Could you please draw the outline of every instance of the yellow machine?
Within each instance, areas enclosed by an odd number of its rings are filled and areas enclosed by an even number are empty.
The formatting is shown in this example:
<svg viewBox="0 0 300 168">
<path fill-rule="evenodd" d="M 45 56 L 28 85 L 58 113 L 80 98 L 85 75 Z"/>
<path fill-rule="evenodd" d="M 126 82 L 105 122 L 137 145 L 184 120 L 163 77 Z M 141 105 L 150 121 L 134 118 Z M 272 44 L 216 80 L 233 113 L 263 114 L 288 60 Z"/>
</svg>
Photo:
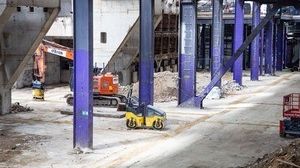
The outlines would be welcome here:
<svg viewBox="0 0 300 168">
<path fill-rule="evenodd" d="M 165 127 L 166 117 L 166 113 L 150 105 L 147 106 L 138 104 L 138 99 L 136 98 L 131 98 L 131 96 L 128 96 L 127 100 L 126 111 L 127 111 L 125 116 L 126 120 L 126 125 L 127 127 L 132 129 L 139 128 L 153 128 L 157 130 L 161 130 Z M 129 94 L 131 95 L 132 90 Z"/>
</svg>

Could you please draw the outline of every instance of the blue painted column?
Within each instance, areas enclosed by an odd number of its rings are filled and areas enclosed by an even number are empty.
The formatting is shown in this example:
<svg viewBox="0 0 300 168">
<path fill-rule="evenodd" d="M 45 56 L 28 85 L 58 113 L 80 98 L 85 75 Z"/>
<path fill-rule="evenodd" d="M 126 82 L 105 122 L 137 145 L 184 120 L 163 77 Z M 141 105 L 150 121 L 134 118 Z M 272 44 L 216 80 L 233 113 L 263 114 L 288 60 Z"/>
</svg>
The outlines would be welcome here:
<svg viewBox="0 0 300 168">
<path fill-rule="evenodd" d="M 264 51 L 265 49 L 264 44 L 265 46 L 265 40 L 264 42 L 265 38 L 265 32 L 264 28 L 261 32 L 260 37 L 260 74 L 261 76 L 264 75 L 264 63 L 265 55 Z"/>
<path fill-rule="evenodd" d="M 93 145 L 93 92 L 92 88 L 93 76 L 93 0 L 74 0 L 74 49 L 75 53 L 74 64 L 74 125 L 74 147 L 80 150 L 87 149 L 87 148 L 92 149 Z"/>
<path fill-rule="evenodd" d="M 275 75 L 277 62 L 277 39 L 278 29 L 277 24 L 277 20 L 278 19 L 274 20 L 274 24 L 273 39 L 273 60 L 272 64 L 273 62 L 272 67 L 272 75 Z"/>
<path fill-rule="evenodd" d="M 240 47 L 244 40 L 244 1 L 242 0 L 236 0 L 235 3 L 235 15 L 234 34 L 233 49 L 233 53 L 235 53 L 239 47 Z M 242 85 L 242 81 L 243 63 L 243 55 L 236 60 L 233 69 L 233 80 L 234 80 L 240 85 Z"/>
<path fill-rule="evenodd" d="M 180 38 L 179 71 L 179 92 L 178 105 L 180 105 L 185 102 L 186 102 L 190 99 L 195 97 L 196 89 L 196 58 L 197 46 L 196 15 L 196 2 L 193 0 L 181 0 L 180 21 Z"/>
<path fill-rule="evenodd" d="M 212 36 L 211 40 L 212 42 L 211 46 L 212 50 L 212 63 L 211 70 L 212 74 L 211 76 L 212 80 L 213 78 L 217 73 L 220 68 L 221 68 L 223 59 L 222 52 L 222 46 L 223 36 L 222 38 L 223 32 L 222 34 L 223 26 L 223 4 L 223 0 L 213 0 L 213 9 L 212 28 Z M 215 86 L 217 87 L 221 87 L 221 79 Z"/>
<path fill-rule="evenodd" d="M 206 57 L 206 53 L 205 49 L 206 51 L 205 36 L 207 32 L 206 31 L 206 25 L 204 24 L 202 25 L 201 38 L 201 51 L 200 51 L 202 55 L 202 59 L 201 64 L 203 69 L 205 69 L 206 65 L 205 67 Z"/>
<path fill-rule="evenodd" d="M 287 58 L 287 43 L 286 32 L 286 28 L 284 24 L 283 28 L 284 26 L 283 37 L 283 68 L 286 68 Z"/>
<path fill-rule="evenodd" d="M 276 56 L 277 58 L 276 65 L 276 70 L 281 71 L 283 70 L 283 48 L 284 50 L 283 43 L 283 23 L 279 21 L 280 23 L 276 25 L 277 27 L 277 31 L 276 48 L 276 54 L 277 52 Z"/>
<path fill-rule="evenodd" d="M 154 12 L 154 1 L 152 0 L 140 0 L 140 45 L 139 68 L 139 105 L 144 104 L 145 106 L 149 105 L 153 105 L 153 96 L 154 92 L 153 88 L 154 80 L 154 26 L 153 22 Z"/>
<path fill-rule="evenodd" d="M 265 46 L 265 74 L 267 74 L 272 75 L 273 73 L 272 66 L 273 68 L 273 58 L 274 54 L 273 50 L 274 44 L 273 46 L 274 38 L 273 34 L 274 30 L 274 21 L 272 20 L 268 22 L 265 29 L 266 33 Z M 270 10 L 270 6 L 268 6 L 268 11 Z"/>
<path fill-rule="evenodd" d="M 259 71 L 260 47 L 260 36 L 258 35 L 253 41 L 251 47 L 251 59 L 250 57 L 251 65 L 251 80 L 255 81 L 259 79 Z M 257 2 L 253 2 L 252 20 L 252 30 L 254 30 L 256 26 L 260 23 L 260 4 Z"/>
</svg>

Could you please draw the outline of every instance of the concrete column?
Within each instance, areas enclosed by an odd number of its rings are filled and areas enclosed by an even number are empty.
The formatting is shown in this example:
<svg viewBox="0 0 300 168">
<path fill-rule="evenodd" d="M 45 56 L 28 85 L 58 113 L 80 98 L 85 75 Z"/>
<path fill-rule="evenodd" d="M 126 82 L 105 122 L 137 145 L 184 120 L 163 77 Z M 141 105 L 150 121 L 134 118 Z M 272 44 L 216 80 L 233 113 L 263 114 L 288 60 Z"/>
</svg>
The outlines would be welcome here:
<svg viewBox="0 0 300 168">
<path fill-rule="evenodd" d="M 223 0 L 213 0 L 213 9 L 212 28 L 212 33 L 211 42 L 212 40 L 211 47 L 211 54 L 212 58 L 211 73 L 212 71 L 211 79 L 213 79 L 220 69 L 222 65 L 222 42 L 224 38 L 222 36 L 223 25 L 222 21 L 223 17 L 223 10 L 222 6 L 223 4 Z M 219 80 L 215 86 L 217 87 L 221 87 L 221 79 Z"/>
<path fill-rule="evenodd" d="M 274 41 L 274 23 L 273 19 L 269 21 L 265 29 L 266 29 L 265 52 L 265 74 L 273 75 L 273 71 L 272 69 L 273 65 L 274 47 L 273 43 Z M 270 6 L 268 6 L 268 13 L 270 9 Z"/>
<path fill-rule="evenodd" d="M 251 65 L 251 80 L 255 81 L 259 79 L 259 67 L 260 49 L 260 36 L 258 35 L 253 41 L 251 47 L 251 59 L 250 57 Z M 258 27 L 258 25 L 260 21 L 260 4 L 257 2 L 253 2 L 252 20 L 252 30 L 254 30 L 257 25 Z"/>
<path fill-rule="evenodd" d="M 244 1 L 242 0 L 236 0 L 235 3 L 235 17 L 234 32 L 233 49 L 233 53 L 235 53 L 239 47 L 240 47 L 244 40 Z M 240 85 L 242 85 L 242 81 L 243 63 L 243 55 L 242 55 L 235 61 L 233 69 L 233 80 Z"/>
<path fill-rule="evenodd" d="M 196 14 L 196 4 L 194 0 L 185 0 L 181 2 L 180 29 L 180 49 L 179 62 L 178 60 L 179 66 L 179 78 L 178 105 L 182 105 L 182 104 L 190 99 L 195 97 L 196 89 L 196 61 L 197 43 Z"/>
<path fill-rule="evenodd" d="M 11 91 L 9 88 L 8 90 L 1 87 L 0 88 L 0 115 L 6 114 L 10 112 L 11 102 Z"/>
<path fill-rule="evenodd" d="M 74 148 L 81 150 L 92 149 L 93 145 L 93 0 L 74 0 L 74 49 L 75 53 L 74 62 L 74 124 Z"/>
<path fill-rule="evenodd" d="M 123 70 L 121 71 L 122 75 L 122 81 L 120 81 L 120 84 L 123 85 L 127 85 L 131 84 L 132 80 L 132 73 L 130 69 L 126 69 L 128 70 Z M 120 77 L 119 78 L 120 80 Z"/>
<path fill-rule="evenodd" d="M 7 82 L 7 76 L 4 68 L 4 64 L 0 65 L 0 115 L 6 114 L 10 112 L 11 102 L 11 89 L 6 88 Z"/>
</svg>

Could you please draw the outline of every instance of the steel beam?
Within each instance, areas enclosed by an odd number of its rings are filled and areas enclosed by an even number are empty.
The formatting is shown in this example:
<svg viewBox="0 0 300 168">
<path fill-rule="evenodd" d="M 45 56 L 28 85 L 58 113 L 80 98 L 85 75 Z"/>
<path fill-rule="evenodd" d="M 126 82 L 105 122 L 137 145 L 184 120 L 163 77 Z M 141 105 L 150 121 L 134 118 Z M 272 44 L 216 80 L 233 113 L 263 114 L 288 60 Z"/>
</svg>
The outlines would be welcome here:
<svg viewBox="0 0 300 168">
<path fill-rule="evenodd" d="M 92 149 L 93 145 L 93 88 L 92 90 L 93 82 L 93 17 L 93 0 L 74 0 L 74 49 L 75 53 L 74 62 L 74 121 L 74 138 L 74 142 L 73 147 L 80 150 Z"/>
<path fill-rule="evenodd" d="M 197 39 L 197 34 L 196 13 L 197 15 L 196 8 L 196 2 L 193 0 L 184 0 L 181 2 L 180 19 L 180 39 L 179 70 L 179 92 L 178 105 L 181 105 L 188 100 L 195 97 L 196 91 L 196 71 Z M 204 38 L 203 36 L 200 38 Z"/>
<path fill-rule="evenodd" d="M 282 71 L 283 69 L 283 48 L 284 50 L 283 43 L 283 37 L 284 33 L 283 28 L 284 30 L 283 24 L 281 21 L 280 23 L 275 26 L 277 26 L 277 30 L 276 45 L 276 58 L 277 56 L 276 63 L 276 70 L 278 71 Z"/>
<path fill-rule="evenodd" d="M 209 93 L 213 88 L 213 87 L 217 85 L 217 84 L 227 71 L 231 68 L 234 63 L 241 55 L 247 48 L 250 44 L 261 31 L 264 27 L 273 17 L 277 12 L 279 8 L 279 7 L 274 5 L 272 9 L 270 9 L 270 10 L 265 17 L 260 23 L 251 33 L 246 39 L 240 47 L 231 58 L 227 61 L 225 65 L 224 65 L 214 74 L 214 78 L 212 80 L 207 86 L 201 93 L 200 95 L 199 95 L 195 98 L 190 101 L 192 101 L 196 102 L 201 107 L 203 107 L 203 101 Z"/>
<path fill-rule="evenodd" d="M 278 33 L 277 28 L 279 28 L 275 25 L 277 25 L 277 20 L 274 21 L 273 34 L 273 54 L 272 69 L 272 75 L 275 75 L 276 70 L 277 58 L 277 44 L 276 46 L 277 42 L 277 35 Z"/>
<path fill-rule="evenodd" d="M 212 44 L 211 48 L 212 52 L 212 57 L 211 74 L 211 79 L 213 79 L 218 70 L 222 67 L 222 63 L 223 59 L 222 54 L 222 41 L 225 39 L 222 37 L 223 33 L 222 34 L 223 26 L 222 20 L 223 16 L 223 10 L 222 6 L 223 4 L 223 0 L 213 0 L 213 9 L 212 28 L 212 34 L 211 36 Z M 221 87 L 221 79 L 220 79 L 215 86 L 217 87 Z"/>
<path fill-rule="evenodd" d="M 236 0 L 235 3 L 235 15 L 234 34 L 233 49 L 233 53 L 235 53 L 239 47 L 240 47 L 244 40 L 244 0 Z M 235 62 L 233 68 L 233 80 L 240 85 L 242 85 L 242 81 L 243 63 L 243 54 L 241 54 L 241 55 Z"/>
<path fill-rule="evenodd" d="M 274 38 L 274 22 L 272 18 L 268 23 L 265 29 L 266 29 L 266 37 L 265 44 L 266 42 L 265 49 L 265 74 L 273 75 L 273 67 L 274 49 L 274 44 L 273 46 Z M 268 6 L 268 12 L 270 12 L 270 6 Z"/>
<path fill-rule="evenodd" d="M 152 0 L 140 0 L 140 45 L 139 68 L 139 101 L 140 105 L 145 105 L 145 106 L 154 104 L 153 103 L 153 96 L 154 92 L 153 88 L 154 74 L 154 24 L 153 20 L 154 14 L 154 1 Z"/>
<path fill-rule="evenodd" d="M 259 63 L 260 69 L 260 75 L 264 75 L 264 66 L 265 52 L 264 54 L 265 46 L 264 48 L 265 44 L 265 31 L 263 28 L 260 34 L 260 65 Z"/>
<path fill-rule="evenodd" d="M 204 70 L 206 66 L 206 64 L 205 66 L 206 60 L 206 51 L 205 36 L 207 32 L 206 31 L 206 25 L 204 24 L 202 25 L 201 38 L 201 51 L 199 53 L 203 54 L 202 55 L 201 65 Z"/>
<path fill-rule="evenodd" d="M 250 57 L 251 65 L 251 80 L 256 81 L 259 79 L 259 67 L 260 49 L 260 37 L 258 34 L 253 41 L 251 45 L 251 59 Z M 253 2 L 253 7 L 252 16 L 253 14 L 252 21 L 252 30 L 259 24 L 260 20 L 260 4 L 257 2 Z"/>
<path fill-rule="evenodd" d="M 286 32 L 287 28 L 285 27 L 284 26 L 283 39 L 283 45 L 284 47 L 283 51 L 284 57 L 283 55 L 284 61 L 284 68 L 288 67 L 287 66 L 287 62 L 288 58 L 287 60 L 288 54 L 287 53 L 287 49 L 288 45 L 287 47 L 287 41 Z"/>
</svg>

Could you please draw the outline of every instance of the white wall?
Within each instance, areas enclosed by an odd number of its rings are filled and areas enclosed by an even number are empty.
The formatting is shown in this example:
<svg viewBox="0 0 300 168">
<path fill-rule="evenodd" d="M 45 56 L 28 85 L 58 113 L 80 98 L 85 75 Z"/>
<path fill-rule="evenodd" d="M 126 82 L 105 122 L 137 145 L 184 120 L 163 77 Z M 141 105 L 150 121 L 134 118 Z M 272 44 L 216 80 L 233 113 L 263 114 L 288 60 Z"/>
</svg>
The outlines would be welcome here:
<svg viewBox="0 0 300 168">
<path fill-rule="evenodd" d="M 128 31 L 137 19 L 139 15 L 139 0 L 94 0 L 94 64 L 97 64 L 98 67 L 103 67 L 103 63 L 106 64 L 114 53 L 128 32 Z M 63 7 L 61 13 L 64 13 L 58 17 L 53 25 L 47 35 L 48 37 L 52 37 L 66 39 L 71 39 L 73 34 L 73 20 L 71 15 L 68 15 L 72 10 L 69 4 L 70 4 L 71 0 L 62 0 L 63 6 L 66 5 L 69 7 Z M 101 32 L 107 32 L 107 44 L 100 43 L 100 36 Z"/>
<path fill-rule="evenodd" d="M 139 0 L 94 0 L 94 61 L 98 67 L 103 67 L 103 63 L 106 64 L 117 49 L 126 35 L 137 19 L 139 15 Z M 100 32 L 107 32 L 107 44 L 100 43 Z"/>
</svg>

